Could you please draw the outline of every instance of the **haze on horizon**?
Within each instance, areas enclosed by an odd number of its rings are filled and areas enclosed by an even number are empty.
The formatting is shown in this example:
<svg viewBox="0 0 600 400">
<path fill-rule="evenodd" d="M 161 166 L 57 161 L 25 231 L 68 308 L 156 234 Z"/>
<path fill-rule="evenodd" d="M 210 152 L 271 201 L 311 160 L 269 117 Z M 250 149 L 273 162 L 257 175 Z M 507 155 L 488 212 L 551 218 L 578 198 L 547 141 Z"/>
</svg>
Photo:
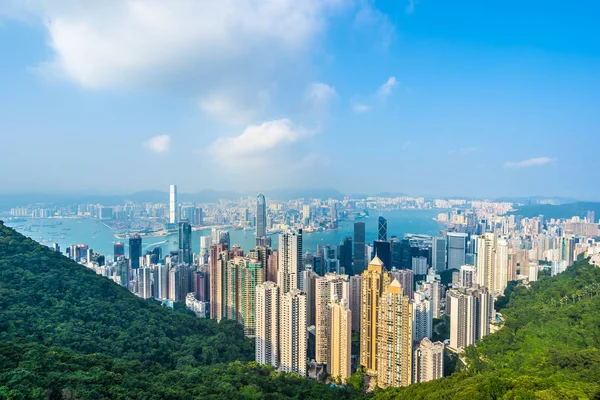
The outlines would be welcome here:
<svg viewBox="0 0 600 400">
<path fill-rule="evenodd" d="M 183 193 L 210 189 L 242 192 L 292 188 L 333 188 L 345 193 L 401 192 L 411 195 L 496 197 L 541 195 L 600 199 L 600 190 L 592 175 L 600 166 L 597 150 L 600 144 L 600 27 L 596 22 L 600 4 L 586 2 L 584 7 L 553 1 L 486 3 L 473 0 L 458 2 L 413 1 L 282 0 L 277 4 L 247 0 L 209 2 L 148 0 L 100 1 L 0 1 L 0 193 L 83 193 L 126 194 L 149 189 L 165 190 L 175 182 Z"/>
</svg>

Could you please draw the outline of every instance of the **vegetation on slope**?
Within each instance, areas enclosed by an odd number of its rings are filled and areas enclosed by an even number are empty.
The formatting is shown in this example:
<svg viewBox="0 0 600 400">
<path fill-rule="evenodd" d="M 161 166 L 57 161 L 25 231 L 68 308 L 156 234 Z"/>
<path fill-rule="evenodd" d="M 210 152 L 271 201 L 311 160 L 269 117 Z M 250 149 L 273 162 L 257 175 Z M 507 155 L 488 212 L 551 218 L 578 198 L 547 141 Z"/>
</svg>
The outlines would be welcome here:
<svg viewBox="0 0 600 400">
<path fill-rule="evenodd" d="M 529 218 L 536 217 L 543 214 L 546 219 L 565 219 L 570 218 L 573 216 L 578 216 L 582 218 L 586 216 L 588 211 L 594 211 L 597 216 L 600 216 L 600 202 L 575 202 L 558 205 L 544 204 L 525 205 L 510 214 L 520 215 Z"/>
</svg>

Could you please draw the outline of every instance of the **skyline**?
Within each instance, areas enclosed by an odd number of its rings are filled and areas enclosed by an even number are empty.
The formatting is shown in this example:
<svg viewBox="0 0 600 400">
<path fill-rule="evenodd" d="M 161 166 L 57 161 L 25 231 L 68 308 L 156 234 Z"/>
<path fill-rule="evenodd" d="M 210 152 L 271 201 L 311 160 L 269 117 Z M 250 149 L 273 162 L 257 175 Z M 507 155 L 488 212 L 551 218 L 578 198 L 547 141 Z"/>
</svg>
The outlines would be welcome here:
<svg viewBox="0 0 600 400">
<path fill-rule="evenodd" d="M 28 2 L 0 1 L 0 53 L 7 54 L 0 65 L 0 145 L 4 150 L 0 168 L 11 172 L 0 177 L 3 193 L 131 193 L 146 189 L 162 189 L 176 181 L 183 194 L 208 189 L 255 193 L 297 187 L 335 188 L 344 193 L 399 192 L 417 196 L 492 198 L 542 195 L 598 200 L 600 191 L 590 183 L 588 172 L 600 167 L 600 161 L 584 151 L 600 145 L 598 116 L 600 83 L 600 46 L 593 38 L 600 35 L 593 18 L 600 5 L 566 8 L 556 1 L 523 5 L 515 2 L 496 7 L 469 1 L 458 4 L 438 4 L 428 0 L 389 2 L 332 0 L 297 2 L 282 1 L 277 8 L 251 2 L 173 3 L 168 10 L 155 1 L 97 2 L 78 7 L 71 2 Z"/>
</svg>

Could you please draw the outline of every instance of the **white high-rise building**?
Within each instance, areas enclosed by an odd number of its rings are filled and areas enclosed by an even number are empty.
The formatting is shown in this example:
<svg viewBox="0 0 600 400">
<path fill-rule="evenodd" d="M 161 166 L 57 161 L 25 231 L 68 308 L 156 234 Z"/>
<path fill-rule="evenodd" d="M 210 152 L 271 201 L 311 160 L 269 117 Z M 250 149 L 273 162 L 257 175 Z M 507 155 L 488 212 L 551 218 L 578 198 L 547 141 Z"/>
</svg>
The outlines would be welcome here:
<svg viewBox="0 0 600 400">
<path fill-rule="evenodd" d="M 433 342 L 425 337 L 415 351 L 414 370 L 414 383 L 425 382 L 443 377 L 443 356 L 444 346 L 442 342 Z"/>
<path fill-rule="evenodd" d="M 200 239 L 200 251 L 199 255 L 200 261 L 200 265 L 207 264 L 209 263 L 210 247 L 212 243 L 212 239 L 211 236 L 201 236 Z"/>
<path fill-rule="evenodd" d="M 473 344 L 478 340 L 490 333 L 490 321 L 492 317 L 493 304 L 493 300 L 489 290 L 485 287 L 480 287 L 477 289 L 468 289 L 464 291 L 452 290 L 448 292 L 450 316 L 450 343 L 449 347 L 455 351 L 463 351 L 465 347 Z"/>
<path fill-rule="evenodd" d="M 433 318 L 440 318 L 440 305 L 441 291 L 440 282 L 437 280 L 433 280 L 430 282 L 424 282 L 422 286 L 422 290 L 427 294 L 431 300 L 431 309 Z"/>
<path fill-rule="evenodd" d="M 281 295 L 280 310 L 280 333 L 279 337 L 280 349 L 280 370 L 284 372 L 295 372 L 306 377 L 307 367 L 307 333 L 306 322 L 307 312 L 306 308 L 307 304 L 306 294 L 297 289 Z"/>
<path fill-rule="evenodd" d="M 347 275 L 339 275 L 335 273 L 328 273 L 324 276 L 316 279 L 316 295 L 315 299 L 316 319 L 316 333 L 315 337 L 316 341 L 316 350 L 315 361 L 320 364 L 328 364 L 328 360 L 330 351 L 329 336 L 330 332 L 331 314 L 329 307 L 330 303 L 340 301 L 349 297 L 349 284 Z"/>
<path fill-rule="evenodd" d="M 280 294 L 279 287 L 273 282 L 268 281 L 256 287 L 256 306 L 255 315 L 256 321 L 255 325 L 256 331 L 256 344 L 255 353 L 257 362 L 264 365 L 270 365 L 276 368 L 279 366 L 279 334 L 280 312 Z"/>
<path fill-rule="evenodd" d="M 432 333 L 433 316 L 432 311 L 432 302 L 428 294 L 422 291 L 414 292 L 413 317 L 413 342 L 418 343 L 424 338 L 432 338 Z"/>
<path fill-rule="evenodd" d="M 495 252 L 496 236 L 492 233 L 485 233 L 485 234 L 477 238 L 476 244 L 477 252 L 477 265 L 476 282 L 481 286 L 485 286 L 489 288 L 494 288 L 496 256 Z"/>
<path fill-rule="evenodd" d="M 461 266 L 460 270 L 459 287 L 464 288 L 471 288 L 476 281 L 476 267 L 469 265 Z"/>
<path fill-rule="evenodd" d="M 501 238 L 497 240 L 496 247 L 496 251 L 495 274 L 493 291 L 499 295 L 503 295 L 504 291 L 508 284 L 508 243 L 506 239 Z"/>
<path fill-rule="evenodd" d="M 303 287 L 303 276 L 302 241 L 302 230 L 296 231 L 288 231 L 279 235 L 278 268 L 277 282 L 281 290 L 282 295 L 293 290 Z"/>
<path fill-rule="evenodd" d="M 352 316 L 346 298 L 340 302 L 330 303 L 330 344 L 329 361 L 327 365 L 327 370 L 332 377 L 337 378 L 343 383 L 351 376 L 351 336 L 352 332 L 351 325 Z"/>
<path fill-rule="evenodd" d="M 179 222 L 177 193 L 177 186 L 175 185 L 170 185 L 170 191 L 169 214 L 169 223 L 174 224 L 178 223 Z"/>
</svg>

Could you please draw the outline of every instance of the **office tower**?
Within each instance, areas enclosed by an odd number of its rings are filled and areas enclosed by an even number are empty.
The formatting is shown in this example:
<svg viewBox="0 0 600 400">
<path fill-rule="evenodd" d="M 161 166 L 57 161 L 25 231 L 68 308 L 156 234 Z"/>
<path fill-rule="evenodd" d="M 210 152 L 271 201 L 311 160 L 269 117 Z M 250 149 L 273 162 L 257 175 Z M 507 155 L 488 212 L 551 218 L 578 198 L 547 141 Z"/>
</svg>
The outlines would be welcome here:
<svg viewBox="0 0 600 400">
<path fill-rule="evenodd" d="M 383 292 L 390 283 L 390 276 L 388 272 L 384 270 L 384 265 L 378 257 L 375 257 L 363 272 L 361 278 L 361 308 L 360 331 L 360 363 L 365 368 L 367 373 L 373 376 L 377 375 L 377 324 L 379 316 L 378 309 L 379 300 Z"/>
<path fill-rule="evenodd" d="M 432 243 L 432 268 L 439 273 L 446 269 L 446 239 L 443 237 L 434 237 Z"/>
<path fill-rule="evenodd" d="M 469 288 L 473 287 L 473 284 L 477 282 L 476 277 L 476 268 L 471 265 L 465 265 L 461 266 L 460 270 L 459 287 L 464 288 Z"/>
<path fill-rule="evenodd" d="M 432 338 L 432 326 L 433 322 L 432 303 L 428 294 L 423 291 L 418 291 L 414 293 L 413 316 L 413 342 L 418 343 L 424 338 Z"/>
<path fill-rule="evenodd" d="M 303 265 L 302 254 L 302 229 L 295 231 L 288 231 L 279 235 L 278 273 L 277 283 L 280 287 L 282 295 L 295 289 L 303 287 L 302 280 Z"/>
<path fill-rule="evenodd" d="M 339 247 L 338 252 L 340 268 L 340 273 L 349 275 L 353 275 L 352 260 L 352 237 L 345 237 Z"/>
<path fill-rule="evenodd" d="M 433 342 L 425 337 L 415 351 L 414 378 L 414 383 L 419 383 L 434 380 L 443 377 L 443 357 L 444 345 L 441 341 Z"/>
<path fill-rule="evenodd" d="M 306 293 L 307 299 L 307 326 L 312 326 L 316 325 L 316 283 L 319 276 L 312 270 L 312 266 L 308 265 L 305 265 L 306 268 L 304 272 L 304 289 L 301 290 Z"/>
<path fill-rule="evenodd" d="M 154 298 L 159 299 L 168 299 L 168 272 L 167 265 L 159 264 L 154 267 Z"/>
<path fill-rule="evenodd" d="M 387 221 L 383 216 L 379 216 L 378 221 L 378 241 L 387 241 Z"/>
<path fill-rule="evenodd" d="M 306 294 L 297 289 L 294 289 L 281 296 L 280 309 L 280 335 L 279 339 L 280 347 L 280 369 L 284 372 L 295 372 L 306 377 L 307 336 L 306 321 Z"/>
<path fill-rule="evenodd" d="M 406 386 L 412 384 L 412 363 L 413 359 L 412 350 L 412 321 L 413 317 L 412 304 L 407 296 L 404 296 L 399 282 L 395 279 L 384 291 L 381 297 L 378 311 L 377 348 L 377 381 L 380 388 Z"/>
<path fill-rule="evenodd" d="M 138 296 L 142 298 L 147 299 L 152 297 L 152 271 L 150 267 L 144 267 L 139 269 L 139 272 L 137 276 L 137 282 L 138 286 L 136 292 Z"/>
<path fill-rule="evenodd" d="M 315 361 L 319 364 L 328 364 L 328 358 L 330 350 L 329 345 L 330 323 L 330 311 L 329 307 L 330 303 L 340 301 L 343 299 L 348 299 L 348 295 L 349 285 L 347 276 L 341 276 L 335 273 L 329 273 L 324 276 L 317 278 L 315 285 L 316 289 L 315 294 L 316 326 L 316 354 Z"/>
<path fill-rule="evenodd" d="M 140 265 L 140 257 L 142 257 L 142 238 L 137 234 L 129 238 L 129 251 L 130 267 L 133 271 L 139 269 Z"/>
<path fill-rule="evenodd" d="M 177 189 L 176 185 L 170 185 L 170 191 L 169 214 L 169 223 L 172 224 L 177 224 L 179 221 L 178 203 L 177 196 Z"/>
<path fill-rule="evenodd" d="M 202 265 L 207 264 L 209 263 L 209 259 L 211 242 L 211 237 L 209 236 L 201 236 L 200 239 L 200 248 L 199 259 L 200 257 L 199 264 Z"/>
<path fill-rule="evenodd" d="M 334 379 L 338 379 L 343 384 L 351 376 L 351 334 L 352 336 L 351 322 L 352 318 L 351 311 L 348 307 L 348 301 L 344 298 L 342 301 L 330 303 L 330 327 L 329 354 L 327 366 L 327 371 Z"/>
<path fill-rule="evenodd" d="M 503 295 L 506 288 L 508 284 L 508 240 L 501 238 L 499 238 L 496 243 L 496 255 L 494 277 L 494 285 L 492 289 L 494 293 L 499 295 Z"/>
<path fill-rule="evenodd" d="M 412 270 L 415 275 L 425 275 L 427 272 L 429 265 L 428 267 L 428 262 L 427 258 L 422 256 L 417 256 L 419 257 L 412 257 Z"/>
<path fill-rule="evenodd" d="M 240 294 L 239 295 L 239 304 L 241 320 L 240 322 L 244 327 L 244 334 L 248 337 L 254 337 L 255 333 L 256 287 L 260 285 L 264 282 L 264 270 L 261 263 L 255 259 L 244 258 L 237 260 L 240 266 L 239 273 L 241 281 L 239 285 Z"/>
<path fill-rule="evenodd" d="M 378 258 L 383 262 L 384 266 L 387 270 L 390 270 L 392 266 L 391 263 L 391 247 L 390 242 L 384 241 L 374 241 L 373 246 L 373 252 L 374 252 L 373 256 L 377 255 Z"/>
<path fill-rule="evenodd" d="M 449 232 L 447 235 L 447 269 L 459 269 L 461 266 L 466 264 L 466 256 L 467 238 L 467 234 L 463 233 L 453 232 Z"/>
<path fill-rule="evenodd" d="M 118 242 L 114 244 L 114 260 L 112 261 L 116 262 L 119 257 L 124 257 L 125 253 L 124 246 L 125 248 L 124 243 L 120 242 Z"/>
<path fill-rule="evenodd" d="M 203 217 L 204 219 L 203 209 L 200 207 L 196 207 L 195 209 L 194 216 L 194 220 L 192 221 L 194 225 L 199 226 L 203 225 Z"/>
<path fill-rule="evenodd" d="M 473 344 L 478 340 L 490 333 L 490 322 L 493 305 L 493 300 L 487 288 L 482 287 L 478 289 L 450 290 L 448 293 L 450 313 L 450 343 L 449 347 L 455 351 L 463 351 L 465 347 Z"/>
<path fill-rule="evenodd" d="M 402 264 L 402 244 L 400 240 L 395 236 L 390 237 L 391 257 L 391 268 L 400 268 Z"/>
<path fill-rule="evenodd" d="M 223 245 L 225 249 L 231 249 L 230 236 L 228 231 L 219 231 L 219 238 L 218 240 L 219 244 Z"/>
<path fill-rule="evenodd" d="M 257 198 L 256 221 L 256 238 L 262 237 L 266 237 L 266 218 L 267 214 L 266 209 L 266 200 L 264 194 L 258 194 Z"/>
<path fill-rule="evenodd" d="M 276 250 L 272 250 L 272 253 L 268 256 L 266 276 L 266 280 L 269 281 L 273 282 L 277 282 L 278 276 L 278 256 L 279 252 Z"/>
<path fill-rule="evenodd" d="M 362 274 L 366 267 L 365 240 L 365 222 L 354 222 L 354 249 L 353 272 L 355 274 Z"/>
<path fill-rule="evenodd" d="M 255 350 L 257 362 L 264 365 L 270 365 L 277 369 L 279 365 L 279 351 L 280 295 L 278 286 L 273 282 L 266 282 L 256 287 L 256 346 Z"/>
<path fill-rule="evenodd" d="M 360 331 L 361 305 L 361 275 L 354 275 L 350 277 L 349 285 L 350 283 L 349 298 L 349 305 L 352 315 L 352 331 Z"/>
<path fill-rule="evenodd" d="M 179 262 L 189 265 L 193 265 L 192 242 L 191 244 L 192 235 L 192 231 L 191 226 L 188 220 L 184 220 L 179 223 L 179 240 L 178 244 L 179 250 L 178 257 L 179 255 Z"/>
<path fill-rule="evenodd" d="M 484 286 L 494 289 L 495 265 L 496 258 L 495 253 L 496 236 L 492 233 L 485 233 L 485 234 L 477 238 L 476 244 L 477 252 L 477 266 L 476 281 L 480 286 Z"/>
<path fill-rule="evenodd" d="M 402 289 L 404 294 L 410 298 L 412 298 L 414 291 L 414 274 L 412 270 L 406 269 L 400 270 L 396 269 L 392 269 L 390 274 L 391 280 L 396 279 L 400 282 Z"/>
<path fill-rule="evenodd" d="M 128 289 L 129 279 L 129 273 L 128 266 L 126 262 L 124 257 L 119 257 L 116 262 L 116 274 L 119 279 L 118 280 L 119 284 L 124 287 Z"/>
</svg>

